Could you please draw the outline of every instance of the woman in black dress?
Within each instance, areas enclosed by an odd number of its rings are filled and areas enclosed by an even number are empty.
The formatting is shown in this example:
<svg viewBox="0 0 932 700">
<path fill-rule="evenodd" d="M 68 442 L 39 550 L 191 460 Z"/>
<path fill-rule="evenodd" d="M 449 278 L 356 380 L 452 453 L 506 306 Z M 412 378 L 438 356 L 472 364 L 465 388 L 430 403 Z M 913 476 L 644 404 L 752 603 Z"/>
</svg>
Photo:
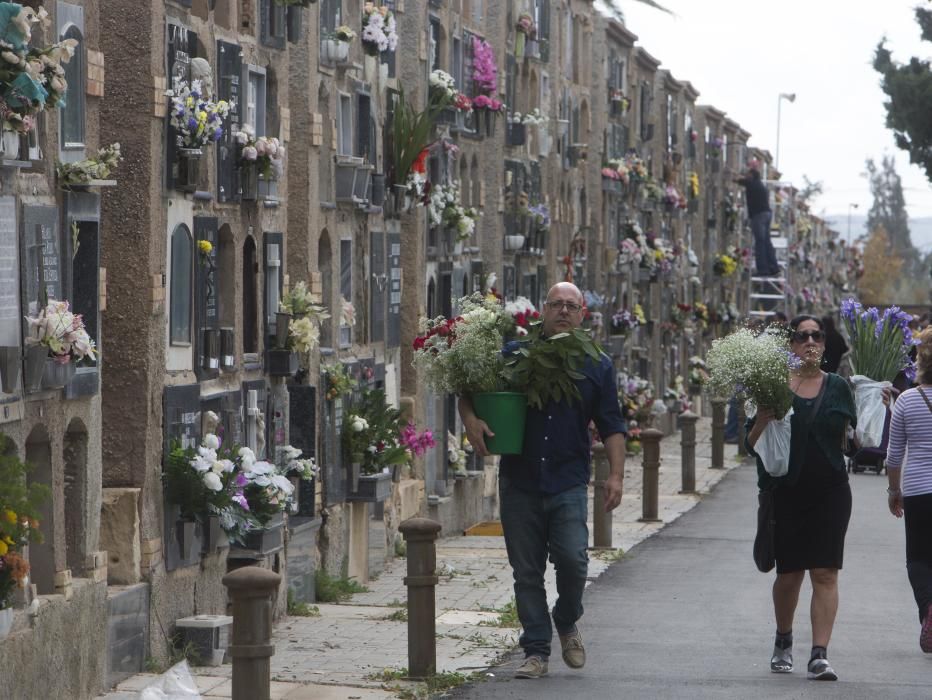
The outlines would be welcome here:
<svg viewBox="0 0 932 700">
<path fill-rule="evenodd" d="M 825 335 L 821 320 L 811 316 L 799 316 L 790 322 L 790 348 L 802 361 L 800 369 L 791 373 L 789 385 L 794 394 L 789 472 L 784 477 L 771 478 L 758 458 L 759 487 L 763 490 L 774 489 L 776 576 L 773 593 L 777 630 L 771 670 L 778 673 L 792 672 L 792 625 L 802 583 L 807 570 L 812 586 L 811 622 L 813 637 L 807 678 L 817 680 L 837 680 L 837 675 L 827 661 L 827 650 L 838 606 L 838 571 L 842 568 L 845 536 L 851 512 L 851 495 L 843 452 L 847 426 L 856 424 L 856 411 L 852 394 L 846 382 L 835 374 L 822 372 L 820 365 L 824 351 Z M 751 453 L 764 428 L 774 417 L 772 411 L 761 409 L 749 423 L 747 441 Z"/>
</svg>

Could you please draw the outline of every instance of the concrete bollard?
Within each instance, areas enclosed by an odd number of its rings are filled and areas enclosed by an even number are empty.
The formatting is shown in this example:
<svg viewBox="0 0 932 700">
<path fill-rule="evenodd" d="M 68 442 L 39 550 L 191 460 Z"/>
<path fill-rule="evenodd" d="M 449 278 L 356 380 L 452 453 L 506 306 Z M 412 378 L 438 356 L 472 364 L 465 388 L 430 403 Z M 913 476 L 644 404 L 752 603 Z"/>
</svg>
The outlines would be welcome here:
<svg viewBox="0 0 932 700">
<path fill-rule="evenodd" d="M 233 668 L 232 679 L 232 700 L 270 700 L 271 658 L 275 650 L 271 642 L 272 628 L 272 611 L 271 596 L 280 586 L 281 576 L 270 570 L 254 566 L 238 568 L 223 577 L 222 582 L 227 588 L 233 603 L 232 643 L 229 648 Z"/>
<path fill-rule="evenodd" d="M 605 485 L 610 472 L 610 468 L 606 450 L 602 443 L 597 443 L 592 446 L 594 477 L 593 521 L 593 549 L 612 549 L 612 512 L 605 512 Z"/>
<path fill-rule="evenodd" d="M 436 571 L 436 540 L 441 527 L 439 523 L 429 519 L 415 517 L 402 522 L 398 527 L 406 542 L 407 574 L 403 583 L 408 589 L 407 603 L 408 631 L 408 676 L 413 679 L 426 678 L 436 672 L 436 617 L 435 588 L 438 582 Z"/>
<path fill-rule="evenodd" d="M 680 493 L 688 494 L 696 492 L 696 426 L 699 416 L 690 411 L 686 411 L 679 415 L 681 426 L 681 458 L 682 488 Z"/>
<path fill-rule="evenodd" d="M 737 454 L 743 458 L 748 456 L 748 453 L 745 444 L 746 433 L 745 428 L 746 415 L 744 402 L 739 400 L 737 404 L 738 435 Z"/>
<path fill-rule="evenodd" d="M 726 408 L 727 404 L 726 400 L 719 398 L 714 398 L 711 400 L 712 406 L 712 426 L 711 449 L 711 468 L 716 469 L 720 469 L 724 468 L 724 440 L 726 420 Z"/>
<path fill-rule="evenodd" d="M 641 436 L 643 454 L 642 465 L 643 469 L 642 484 L 642 516 L 638 521 L 645 522 L 659 522 L 659 479 L 660 457 L 660 444 L 663 434 L 660 430 L 650 428 L 642 431 Z"/>
</svg>

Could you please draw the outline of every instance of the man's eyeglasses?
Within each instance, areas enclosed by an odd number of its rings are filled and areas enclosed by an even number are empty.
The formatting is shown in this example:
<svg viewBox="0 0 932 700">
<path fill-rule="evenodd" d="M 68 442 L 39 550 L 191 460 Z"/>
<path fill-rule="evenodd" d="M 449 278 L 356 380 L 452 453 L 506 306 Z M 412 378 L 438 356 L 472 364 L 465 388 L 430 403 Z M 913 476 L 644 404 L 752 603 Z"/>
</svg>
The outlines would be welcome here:
<svg viewBox="0 0 932 700">
<path fill-rule="evenodd" d="M 577 303 L 557 300 L 558 301 L 549 301 L 544 303 L 552 310 L 558 312 L 562 309 L 566 309 L 570 313 L 578 313 L 583 307 Z"/>
<path fill-rule="evenodd" d="M 825 333 L 820 330 L 814 331 L 796 331 L 790 336 L 794 343 L 804 343 L 810 338 L 816 342 L 821 342 L 825 340 Z"/>
</svg>

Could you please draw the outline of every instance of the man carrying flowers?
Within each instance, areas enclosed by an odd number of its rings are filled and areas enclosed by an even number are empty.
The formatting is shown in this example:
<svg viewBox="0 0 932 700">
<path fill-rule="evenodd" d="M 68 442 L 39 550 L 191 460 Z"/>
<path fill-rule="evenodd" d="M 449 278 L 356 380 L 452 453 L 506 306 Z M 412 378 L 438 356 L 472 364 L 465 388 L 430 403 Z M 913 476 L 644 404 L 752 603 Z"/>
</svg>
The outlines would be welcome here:
<svg viewBox="0 0 932 700">
<path fill-rule="evenodd" d="M 527 658 L 514 674 L 518 678 L 537 678 L 547 674 L 553 628 L 544 585 L 544 575 L 548 556 L 555 566 L 558 596 L 551 614 L 561 642 L 563 660 L 572 668 L 582 668 L 587 657 L 576 623 L 583 614 L 582 597 L 588 565 L 587 488 L 590 477 L 590 421 L 594 421 L 608 453 L 611 471 L 605 487 L 606 510 L 613 510 L 621 501 L 627 427 L 621 413 L 612 363 L 605 354 L 591 353 L 578 371 L 568 372 L 579 395 L 548 396 L 538 404 L 533 400 L 534 392 L 530 389 L 522 453 L 502 457 L 499 483 L 501 518 L 509 561 L 513 570 L 516 604 L 523 631 L 520 642 Z M 564 281 L 550 288 L 544 307 L 541 332 L 529 335 L 531 345 L 570 340 L 584 319 L 584 298 L 577 286 Z M 469 442 L 480 456 L 488 454 L 485 438 L 494 436 L 488 425 L 475 414 L 470 397 L 460 397 L 459 408 Z M 512 357 L 527 350 L 528 345 L 516 342 L 506 345 L 505 354 Z M 562 368 L 554 364 L 554 371 L 546 372 L 549 382 Z"/>
</svg>

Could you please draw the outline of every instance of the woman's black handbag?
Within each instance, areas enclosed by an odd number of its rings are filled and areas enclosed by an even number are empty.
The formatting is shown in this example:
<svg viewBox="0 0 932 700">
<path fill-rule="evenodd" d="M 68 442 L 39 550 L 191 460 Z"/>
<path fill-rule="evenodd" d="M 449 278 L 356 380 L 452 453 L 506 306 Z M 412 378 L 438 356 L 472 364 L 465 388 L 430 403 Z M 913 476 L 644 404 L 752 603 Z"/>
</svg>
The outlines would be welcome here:
<svg viewBox="0 0 932 700">
<path fill-rule="evenodd" d="M 775 526 L 776 522 L 773 490 L 766 490 L 758 494 L 759 501 L 757 531 L 753 548 L 753 558 L 759 571 L 766 573 L 772 570 L 775 566 Z"/>
</svg>

